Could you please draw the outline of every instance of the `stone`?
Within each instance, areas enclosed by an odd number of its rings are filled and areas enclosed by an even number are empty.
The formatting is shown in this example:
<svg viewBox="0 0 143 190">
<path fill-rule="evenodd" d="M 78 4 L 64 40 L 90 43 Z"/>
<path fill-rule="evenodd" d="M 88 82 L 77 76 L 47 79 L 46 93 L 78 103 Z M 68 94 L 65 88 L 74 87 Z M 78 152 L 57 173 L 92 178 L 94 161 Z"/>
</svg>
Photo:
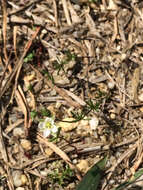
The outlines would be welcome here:
<svg viewBox="0 0 143 190">
<path fill-rule="evenodd" d="M 15 172 L 14 170 L 12 174 L 14 186 L 16 187 L 20 187 L 22 184 L 21 178 L 22 172 L 18 170 L 15 170 Z"/>
<path fill-rule="evenodd" d="M 84 173 L 86 173 L 87 172 L 89 168 L 89 164 L 87 160 L 82 160 L 77 164 L 77 168 L 80 169 L 78 170 Z"/>
<path fill-rule="evenodd" d="M 25 135 L 25 133 L 24 128 L 21 127 L 17 127 L 13 129 L 13 136 L 18 137 L 24 137 Z"/>
<path fill-rule="evenodd" d="M 46 156 L 50 157 L 53 153 L 54 151 L 51 149 L 50 148 L 46 148 L 45 151 Z"/>
<path fill-rule="evenodd" d="M 108 84 L 109 89 L 113 89 L 115 87 L 115 83 L 111 81 L 109 81 Z"/>
<path fill-rule="evenodd" d="M 27 175 L 22 174 L 21 176 L 21 180 L 22 184 L 23 185 L 27 184 L 28 180 L 26 176 Z"/>
<path fill-rule="evenodd" d="M 27 151 L 31 150 L 32 146 L 30 141 L 26 139 L 22 139 L 21 142 L 21 146 Z"/>
<path fill-rule="evenodd" d="M 143 101 L 143 93 L 141 93 L 138 97 L 138 98 L 142 103 Z"/>
<path fill-rule="evenodd" d="M 98 125 L 99 125 L 99 120 L 95 115 L 89 122 L 89 123 L 91 130 L 96 130 Z"/>
<path fill-rule="evenodd" d="M 25 188 L 23 187 L 18 187 L 14 190 L 25 190 Z"/>
<path fill-rule="evenodd" d="M 63 132 L 67 132 L 72 130 L 76 128 L 78 126 L 78 122 L 71 122 L 69 121 L 73 121 L 76 119 L 72 118 L 64 118 L 63 120 L 64 122 L 62 122 L 62 121 L 57 123 L 57 126 L 60 127 Z M 64 121 L 68 121 L 66 122 Z"/>
</svg>

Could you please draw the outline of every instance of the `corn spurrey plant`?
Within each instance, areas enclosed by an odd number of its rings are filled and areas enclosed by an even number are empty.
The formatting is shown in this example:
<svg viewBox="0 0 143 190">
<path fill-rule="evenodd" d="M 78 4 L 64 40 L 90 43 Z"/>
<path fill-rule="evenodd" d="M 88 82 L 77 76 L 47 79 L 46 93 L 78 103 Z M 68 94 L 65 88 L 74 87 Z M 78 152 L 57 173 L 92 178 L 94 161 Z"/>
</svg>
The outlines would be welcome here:
<svg viewBox="0 0 143 190">
<path fill-rule="evenodd" d="M 38 127 L 41 133 L 42 132 L 43 133 L 43 137 L 45 137 L 45 138 L 50 136 L 55 137 L 57 136 L 59 129 L 55 124 L 54 122 L 54 118 L 46 117 L 47 118 L 43 121 L 39 123 Z"/>
</svg>

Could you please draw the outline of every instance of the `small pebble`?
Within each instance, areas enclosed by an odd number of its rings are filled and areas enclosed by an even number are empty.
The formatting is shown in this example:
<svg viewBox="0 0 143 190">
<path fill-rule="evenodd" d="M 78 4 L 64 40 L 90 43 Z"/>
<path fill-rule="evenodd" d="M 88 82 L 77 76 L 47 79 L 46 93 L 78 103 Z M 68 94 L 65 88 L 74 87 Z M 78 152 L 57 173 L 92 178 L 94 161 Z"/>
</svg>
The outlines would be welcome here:
<svg viewBox="0 0 143 190">
<path fill-rule="evenodd" d="M 70 183 L 67 188 L 68 189 L 75 189 L 75 183 Z"/>
<path fill-rule="evenodd" d="M 95 51 L 96 51 L 96 54 L 99 54 L 100 52 L 100 48 L 97 47 Z"/>
<path fill-rule="evenodd" d="M 88 161 L 86 160 L 82 160 L 77 164 L 77 168 L 80 169 L 78 170 L 84 173 L 86 173 L 88 171 L 89 167 Z"/>
<path fill-rule="evenodd" d="M 14 190 L 25 190 L 25 188 L 23 187 L 18 187 Z"/>
<path fill-rule="evenodd" d="M 109 184 L 112 185 L 115 183 L 115 180 L 109 180 Z"/>
<path fill-rule="evenodd" d="M 91 130 L 96 130 L 99 123 L 99 119 L 98 118 L 94 116 L 89 122 L 89 123 Z"/>
<path fill-rule="evenodd" d="M 73 164 L 77 164 L 77 159 L 75 159 L 71 162 L 73 162 Z"/>
<path fill-rule="evenodd" d="M 121 47 L 119 44 L 116 49 L 119 51 L 120 51 Z"/>
<path fill-rule="evenodd" d="M 46 156 L 50 157 L 53 153 L 54 151 L 51 149 L 50 148 L 46 148 L 45 151 Z"/>
<path fill-rule="evenodd" d="M 115 113 L 111 113 L 110 116 L 111 119 L 115 119 L 116 118 L 116 114 Z"/>
<path fill-rule="evenodd" d="M 113 89 L 115 87 L 115 83 L 110 81 L 109 80 L 108 85 L 109 89 Z"/>
<path fill-rule="evenodd" d="M 122 60 L 123 60 L 128 56 L 124 53 L 122 54 L 121 55 Z"/>
<path fill-rule="evenodd" d="M 25 135 L 24 129 L 21 127 L 17 127 L 13 129 L 13 136 L 18 137 L 24 137 Z"/>
<path fill-rule="evenodd" d="M 26 139 L 22 139 L 21 142 L 21 146 L 27 151 L 31 150 L 32 146 L 30 141 Z"/>
<path fill-rule="evenodd" d="M 42 32 L 42 34 L 47 34 L 47 30 L 44 29 L 40 32 Z"/>
<path fill-rule="evenodd" d="M 64 121 L 68 121 L 66 122 L 62 122 L 62 121 L 57 123 L 57 126 L 62 128 L 60 129 L 64 132 L 68 132 L 74 129 L 78 126 L 78 122 L 74 122 L 70 123 L 70 121 L 74 121 L 76 119 L 72 118 L 66 118 L 62 120 Z"/>
<path fill-rule="evenodd" d="M 142 103 L 143 101 L 143 93 L 141 93 L 138 97 L 138 98 Z"/>
<path fill-rule="evenodd" d="M 74 7 L 75 10 L 78 11 L 80 10 L 80 6 L 77 4 L 75 4 Z"/>
<path fill-rule="evenodd" d="M 15 172 L 14 170 L 12 174 L 13 178 L 13 182 L 15 187 L 20 187 L 22 184 L 21 178 L 22 172 L 18 170 L 15 170 Z"/>
<path fill-rule="evenodd" d="M 22 185 L 23 185 L 27 184 L 28 180 L 26 176 L 27 175 L 22 174 L 21 177 Z"/>
<path fill-rule="evenodd" d="M 143 107 L 142 107 L 140 108 L 139 108 L 142 113 L 143 113 Z"/>
<path fill-rule="evenodd" d="M 47 171 L 45 170 L 41 170 L 40 173 L 42 176 L 47 177 L 48 173 L 48 169 Z"/>
</svg>

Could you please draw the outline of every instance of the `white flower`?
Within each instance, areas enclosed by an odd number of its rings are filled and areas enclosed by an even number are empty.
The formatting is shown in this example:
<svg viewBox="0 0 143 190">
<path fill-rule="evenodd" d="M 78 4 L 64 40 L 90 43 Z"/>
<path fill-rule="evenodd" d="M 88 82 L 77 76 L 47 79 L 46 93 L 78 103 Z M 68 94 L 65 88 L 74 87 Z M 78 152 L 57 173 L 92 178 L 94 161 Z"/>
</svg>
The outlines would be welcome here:
<svg viewBox="0 0 143 190">
<path fill-rule="evenodd" d="M 52 130 L 51 128 L 52 133 L 57 133 L 58 131 L 58 130 L 57 126 L 53 126 Z"/>
<path fill-rule="evenodd" d="M 51 135 L 54 136 L 55 136 L 58 131 L 58 127 L 54 124 L 54 119 L 52 118 L 47 117 L 44 121 L 39 123 L 38 127 L 43 134 L 43 135 L 45 138 Z"/>
<path fill-rule="evenodd" d="M 51 134 L 51 130 L 47 129 L 46 128 L 43 132 L 43 136 L 46 138 L 47 137 Z"/>
</svg>

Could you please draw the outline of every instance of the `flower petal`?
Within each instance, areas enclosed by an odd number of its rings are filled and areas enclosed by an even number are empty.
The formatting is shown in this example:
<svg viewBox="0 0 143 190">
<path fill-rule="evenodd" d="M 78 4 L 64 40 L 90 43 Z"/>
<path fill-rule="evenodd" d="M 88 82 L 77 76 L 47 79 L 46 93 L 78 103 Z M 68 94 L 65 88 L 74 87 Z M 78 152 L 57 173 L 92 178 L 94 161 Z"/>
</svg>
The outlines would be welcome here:
<svg viewBox="0 0 143 190">
<path fill-rule="evenodd" d="M 44 122 L 40 122 L 38 125 L 38 127 L 41 131 L 42 130 L 44 126 Z"/>
<path fill-rule="evenodd" d="M 47 137 L 51 134 L 51 130 L 47 129 L 46 128 L 43 132 L 43 136 L 46 138 Z"/>
<path fill-rule="evenodd" d="M 51 129 L 52 133 L 57 133 L 58 131 L 58 129 L 56 125 L 54 125 Z"/>
</svg>

